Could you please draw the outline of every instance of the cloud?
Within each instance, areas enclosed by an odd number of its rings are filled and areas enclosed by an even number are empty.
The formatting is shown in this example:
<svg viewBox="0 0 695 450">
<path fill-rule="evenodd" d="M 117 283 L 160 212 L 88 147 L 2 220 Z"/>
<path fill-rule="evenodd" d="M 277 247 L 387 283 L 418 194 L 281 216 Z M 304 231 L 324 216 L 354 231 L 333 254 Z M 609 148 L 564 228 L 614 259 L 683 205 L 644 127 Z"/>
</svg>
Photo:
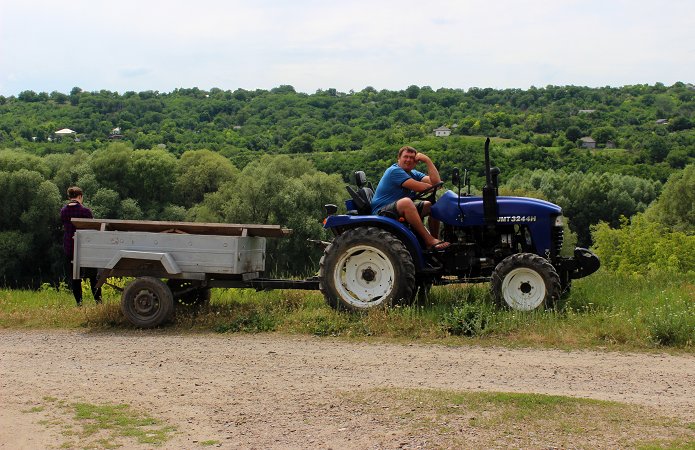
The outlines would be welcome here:
<svg viewBox="0 0 695 450">
<path fill-rule="evenodd" d="M 445 87 L 514 87 L 543 86 L 547 84 L 612 85 L 661 82 L 690 81 L 695 70 L 695 34 L 691 31 L 695 16 L 695 4 L 688 0 L 672 0 L 663 6 L 642 0 L 530 0 L 523 2 L 508 0 L 431 0 L 425 3 L 413 0 L 353 0 L 348 2 L 257 0 L 140 1 L 128 0 L 113 3 L 78 0 L 58 3 L 46 0 L 0 3 L 0 94 L 13 95 L 23 90 L 66 91 L 77 85 L 88 90 L 170 90 L 177 87 L 268 88 L 288 83 L 306 92 L 333 87 L 345 91 L 370 86 L 399 90 L 411 84 Z"/>
</svg>

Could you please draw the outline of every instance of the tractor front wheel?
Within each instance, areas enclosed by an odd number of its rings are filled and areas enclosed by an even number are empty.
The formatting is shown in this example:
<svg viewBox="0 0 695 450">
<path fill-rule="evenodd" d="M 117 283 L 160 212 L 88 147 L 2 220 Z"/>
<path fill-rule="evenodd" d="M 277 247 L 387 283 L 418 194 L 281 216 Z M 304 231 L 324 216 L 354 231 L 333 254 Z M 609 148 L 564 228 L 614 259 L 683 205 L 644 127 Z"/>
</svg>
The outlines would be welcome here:
<svg viewBox="0 0 695 450">
<path fill-rule="evenodd" d="M 359 227 L 340 234 L 326 249 L 320 263 L 319 277 L 321 290 L 329 305 L 334 308 L 356 311 L 362 311 L 378 307 L 387 307 L 401 300 L 409 300 L 413 297 L 415 285 L 415 270 L 412 258 L 402 241 L 387 231 L 373 227 Z"/>
<path fill-rule="evenodd" d="M 540 307 L 550 308 L 559 297 L 561 292 L 560 278 L 555 269 L 546 259 L 532 253 L 519 253 L 506 258 L 497 265 L 492 275 L 491 286 L 492 294 L 498 304 L 503 305 L 515 310 L 526 311 L 534 310 Z"/>
</svg>

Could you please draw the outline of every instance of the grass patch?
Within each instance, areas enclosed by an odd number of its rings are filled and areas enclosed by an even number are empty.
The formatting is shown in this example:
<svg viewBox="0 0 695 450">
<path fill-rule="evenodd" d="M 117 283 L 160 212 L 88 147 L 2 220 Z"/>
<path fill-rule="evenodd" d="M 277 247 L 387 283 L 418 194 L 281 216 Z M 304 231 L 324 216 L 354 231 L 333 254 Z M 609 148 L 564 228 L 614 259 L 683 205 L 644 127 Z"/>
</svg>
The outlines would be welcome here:
<svg viewBox="0 0 695 450">
<path fill-rule="evenodd" d="M 46 426 L 60 429 L 60 434 L 64 436 L 67 440 L 61 444 L 61 448 L 113 448 L 128 446 L 128 443 L 147 444 L 155 446 L 161 446 L 171 439 L 176 428 L 165 424 L 161 421 L 141 412 L 133 410 L 129 405 L 121 404 L 106 404 L 98 405 L 86 403 L 70 403 L 53 398 L 45 397 L 46 404 L 33 407 L 29 412 L 44 412 L 47 418 L 38 422 Z"/>
<path fill-rule="evenodd" d="M 510 311 L 493 305 L 487 284 L 433 287 L 426 301 L 415 305 L 401 305 L 385 310 L 375 310 L 364 313 L 337 312 L 328 307 L 320 293 L 307 291 L 280 291 L 258 292 L 248 289 L 212 289 L 211 305 L 200 307 L 177 306 L 175 320 L 166 327 L 180 331 L 242 332 L 246 333 L 275 332 L 356 338 L 374 337 L 399 340 L 417 340 L 457 345 L 466 343 L 567 348 L 606 348 L 617 350 L 679 349 L 691 353 L 695 343 L 695 280 L 686 276 L 639 276 L 617 275 L 600 271 L 589 277 L 575 281 L 572 293 L 552 310 L 527 312 Z M 104 290 L 104 302 L 101 306 L 87 303 L 81 308 L 76 308 L 70 292 L 66 289 L 45 288 L 38 291 L 0 290 L 0 328 L 83 328 L 92 329 L 133 328 L 120 313 L 120 293 L 110 288 Z"/>
<path fill-rule="evenodd" d="M 695 444 L 695 431 L 687 424 L 675 419 L 661 415 L 647 408 L 613 402 L 535 394 L 458 392 L 439 390 L 407 389 L 376 389 L 357 393 L 351 392 L 344 395 L 365 421 L 374 420 L 394 424 L 408 436 L 417 436 L 419 441 L 431 442 L 435 447 L 449 448 L 500 447 L 527 448 L 672 448 L 692 448 Z"/>
</svg>

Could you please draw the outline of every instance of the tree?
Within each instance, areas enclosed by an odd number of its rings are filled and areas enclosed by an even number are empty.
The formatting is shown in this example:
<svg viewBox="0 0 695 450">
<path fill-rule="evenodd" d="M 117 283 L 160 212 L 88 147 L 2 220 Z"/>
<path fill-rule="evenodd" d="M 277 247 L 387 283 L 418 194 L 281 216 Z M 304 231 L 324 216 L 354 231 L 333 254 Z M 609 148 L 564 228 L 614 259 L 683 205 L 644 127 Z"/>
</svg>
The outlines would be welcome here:
<svg viewBox="0 0 695 450">
<path fill-rule="evenodd" d="M 650 207 L 647 216 L 665 225 L 675 231 L 680 231 L 691 235 L 695 233 L 695 164 L 690 164 L 682 171 L 675 173 L 669 177 L 658 200 Z"/>
<path fill-rule="evenodd" d="M 567 128 L 565 132 L 565 136 L 569 142 L 575 142 L 582 137 L 582 132 L 579 127 L 575 126 L 571 126 Z"/>
<path fill-rule="evenodd" d="M 314 138 L 307 134 L 303 134 L 294 138 L 289 142 L 287 146 L 287 150 L 291 153 L 309 153 L 313 151 Z"/>
<path fill-rule="evenodd" d="M 608 126 L 603 127 L 599 127 L 595 128 L 592 132 L 592 136 L 596 141 L 596 142 L 600 144 L 604 144 L 609 141 L 615 139 L 617 134 L 615 128 Z"/>
<path fill-rule="evenodd" d="M 646 156 L 649 161 L 654 163 L 663 161 L 671 150 L 671 143 L 667 137 L 658 135 L 653 135 L 648 137 L 644 144 Z"/>
<path fill-rule="evenodd" d="M 181 204 L 188 208 L 203 201 L 205 194 L 216 192 L 224 183 L 236 183 L 240 171 L 232 164 L 230 160 L 217 153 L 207 150 L 192 150 L 184 153 L 178 162 L 177 175 L 175 182 L 176 199 Z"/>
<path fill-rule="evenodd" d="M 35 287 L 41 282 L 56 276 L 60 263 L 59 253 L 60 249 L 58 213 L 60 209 L 60 197 L 57 187 L 49 181 L 44 180 L 40 173 L 24 169 L 12 172 L 0 171 L 0 236 L 0 261 L 4 261 L 0 266 L 0 280 L 6 285 L 27 287 L 31 286 Z"/>
<path fill-rule="evenodd" d="M 120 142 L 111 144 L 104 149 L 96 151 L 88 160 L 89 165 L 95 175 L 99 185 L 117 192 L 123 197 L 128 197 L 130 194 L 128 181 L 132 170 L 131 165 L 133 152 L 130 146 L 125 143 Z"/>
<path fill-rule="evenodd" d="M 130 196 L 145 208 L 159 205 L 160 208 L 173 200 L 174 175 L 177 167 L 177 161 L 175 157 L 163 149 L 154 149 L 150 150 L 133 150 L 130 164 L 130 172 L 127 180 L 129 187 Z"/>
<path fill-rule="evenodd" d="M 674 118 L 669 121 L 668 127 L 670 131 L 678 131 L 687 130 L 693 128 L 693 123 L 687 117 L 679 116 Z"/>
</svg>

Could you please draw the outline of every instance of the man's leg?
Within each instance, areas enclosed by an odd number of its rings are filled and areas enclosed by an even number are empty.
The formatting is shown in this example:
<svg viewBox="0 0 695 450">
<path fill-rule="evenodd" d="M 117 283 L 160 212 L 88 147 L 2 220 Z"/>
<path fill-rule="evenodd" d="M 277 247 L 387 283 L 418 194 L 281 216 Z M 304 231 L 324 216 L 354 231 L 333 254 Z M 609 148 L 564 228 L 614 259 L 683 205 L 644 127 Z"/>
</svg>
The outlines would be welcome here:
<svg viewBox="0 0 695 450">
<path fill-rule="evenodd" d="M 430 216 L 429 218 L 428 216 L 428 226 L 430 233 L 434 238 L 438 239 L 439 232 L 440 226 L 440 222 L 436 219 L 435 219 Z"/>
<path fill-rule="evenodd" d="M 435 239 L 439 239 L 438 238 L 440 223 L 437 219 L 433 219 L 430 215 L 431 211 L 431 202 L 427 201 L 417 201 L 415 203 L 421 217 L 424 221 L 424 217 L 428 217 L 428 223 L 429 232 Z"/>
<path fill-rule="evenodd" d="M 428 232 L 423 223 L 419 212 L 412 199 L 408 198 L 404 198 L 399 200 L 396 204 L 399 215 L 403 216 L 405 219 L 420 236 L 423 240 L 427 248 L 431 247 L 439 241 Z"/>
</svg>

